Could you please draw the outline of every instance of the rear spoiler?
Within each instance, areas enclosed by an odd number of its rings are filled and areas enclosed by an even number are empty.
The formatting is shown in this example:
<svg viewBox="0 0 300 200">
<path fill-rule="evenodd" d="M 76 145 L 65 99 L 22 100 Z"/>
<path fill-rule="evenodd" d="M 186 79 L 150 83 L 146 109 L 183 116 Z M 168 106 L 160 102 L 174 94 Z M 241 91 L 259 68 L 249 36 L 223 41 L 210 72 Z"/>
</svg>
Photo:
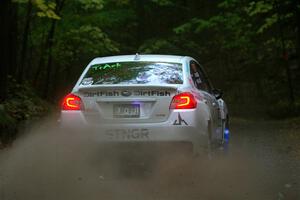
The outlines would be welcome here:
<svg viewBox="0 0 300 200">
<path fill-rule="evenodd" d="M 173 89 L 177 90 L 179 87 L 179 85 L 171 84 L 173 85 L 149 85 L 137 84 L 134 84 L 130 85 L 90 85 L 88 86 L 80 85 L 78 88 L 79 91 L 88 91 L 98 89 Z"/>
</svg>

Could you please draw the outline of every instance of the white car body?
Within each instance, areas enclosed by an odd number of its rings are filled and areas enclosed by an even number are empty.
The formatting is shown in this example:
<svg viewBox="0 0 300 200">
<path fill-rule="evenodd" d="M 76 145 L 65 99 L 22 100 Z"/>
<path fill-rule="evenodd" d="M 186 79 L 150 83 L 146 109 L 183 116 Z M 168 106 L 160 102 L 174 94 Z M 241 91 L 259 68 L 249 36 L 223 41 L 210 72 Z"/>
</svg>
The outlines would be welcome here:
<svg viewBox="0 0 300 200">
<path fill-rule="evenodd" d="M 190 57 L 186 56 L 154 55 L 126 55 L 122 56 L 116 56 L 96 58 L 90 62 L 78 80 L 71 93 L 81 98 L 83 108 L 79 110 L 74 110 L 62 109 L 61 114 L 61 125 L 64 127 L 82 131 L 82 134 L 88 134 L 100 142 L 188 142 L 192 144 L 195 152 L 201 151 L 213 143 L 222 143 L 224 139 L 225 122 L 228 115 L 225 102 L 212 93 L 212 87 L 209 92 L 197 88 L 191 72 L 191 63 L 195 64 L 203 70 L 196 60 Z M 155 70 L 163 70 L 155 68 L 151 71 L 154 75 L 149 75 L 148 71 L 144 72 L 139 72 L 138 77 L 141 73 L 155 83 L 147 84 L 135 84 L 134 81 L 129 84 L 93 84 L 92 78 L 86 76 L 91 67 L 96 70 L 102 73 L 107 63 L 116 63 L 111 66 L 122 65 L 124 63 L 135 63 L 133 62 L 154 63 L 159 63 L 156 65 L 168 66 L 169 63 L 178 65 L 182 67 L 182 71 L 179 69 L 178 73 L 174 75 L 172 70 L 167 72 L 167 76 L 182 76 L 180 80 L 180 84 L 161 84 L 155 78 Z M 170 108 L 171 103 L 174 96 L 186 92 L 193 95 L 196 102 L 196 107 L 191 109 L 174 109 Z M 158 73 L 166 74 L 163 71 Z"/>
</svg>

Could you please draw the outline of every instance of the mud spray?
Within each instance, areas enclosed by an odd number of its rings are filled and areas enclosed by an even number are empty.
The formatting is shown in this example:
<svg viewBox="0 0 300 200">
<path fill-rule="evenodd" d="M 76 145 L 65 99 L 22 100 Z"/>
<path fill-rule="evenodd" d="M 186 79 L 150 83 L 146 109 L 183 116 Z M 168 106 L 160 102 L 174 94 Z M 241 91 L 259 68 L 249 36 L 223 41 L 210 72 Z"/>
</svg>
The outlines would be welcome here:
<svg viewBox="0 0 300 200">
<path fill-rule="evenodd" d="M 231 150 L 225 155 L 215 157 L 210 159 L 204 155 L 196 158 L 189 156 L 172 145 L 160 149 L 155 146 L 138 146 L 133 145 L 128 148 L 121 145 L 100 145 L 83 134 L 71 133 L 64 133 L 59 129 L 55 117 L 51 117 L 26 129 L 20 138 L 10 148 L 0 152 L 0 200 L 43 200 L 47 199 L 51 200 L 58 199 L 68 200 L 97 199 L 147 200 L 158 199 L 238 199 L 278 199 L 277 185 L 264 180 L 269 176 L 264 174 L 263 165 L 254 158 L 248 150 L 238 148 Z"/>
</svg>

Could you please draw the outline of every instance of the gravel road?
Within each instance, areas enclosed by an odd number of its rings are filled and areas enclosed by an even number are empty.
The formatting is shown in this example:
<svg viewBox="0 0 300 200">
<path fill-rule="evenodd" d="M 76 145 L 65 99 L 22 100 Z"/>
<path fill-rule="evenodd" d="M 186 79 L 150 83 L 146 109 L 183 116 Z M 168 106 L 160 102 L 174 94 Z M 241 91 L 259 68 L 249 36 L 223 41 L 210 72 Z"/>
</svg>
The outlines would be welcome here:
<svg viewBox="0 0 300 200">
<path fill-rule="evenodd" d="M 23 130 L 24 134 L 16 140 L 11 147 L 0 151 L 0 200 L 51 200 L 55 199 L 70 200 L 84 199 L 89 200 L 109 199 L 132 200 L 173 200 L 226 199 L 230 200 L 235 199 L 300 199 L 300 141 L 299 120 L 291 121 L 265 121 L 259 120 L 253 121 L 237 119 L 233 120 L 231 128 L 231 140 L 225 155 L 218 152 L 211 160 L 204 156 L 192 158 L 171 149 L 163 153 L 149 154 L 148 150 L 139 149 L 138 154 L 147 158 L 135 160 L 130 159 L 126 161 L 122 160 L 115 149 L 103 149 L 91 143 L 85 138 L 80 138 L 76 136 L 62 135 L 56 128 L 56 123 L 54 119 L 47 119 Z"/>
</svg>

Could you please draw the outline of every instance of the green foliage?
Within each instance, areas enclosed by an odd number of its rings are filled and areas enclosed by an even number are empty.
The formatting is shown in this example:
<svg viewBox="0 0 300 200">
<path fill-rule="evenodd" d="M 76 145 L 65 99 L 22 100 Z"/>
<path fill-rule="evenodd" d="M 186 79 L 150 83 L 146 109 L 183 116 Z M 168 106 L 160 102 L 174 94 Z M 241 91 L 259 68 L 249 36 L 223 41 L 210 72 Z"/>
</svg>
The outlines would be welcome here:
<svg viewBox="0 0 300 200">
<path fill-rule="evenodd" d="M 51 19 L 55 19 L 57 20 L 62 19 L 56 13 L 56 6 L 57 6 L 55 2 L 54 1 L 38 0 L 13 0 L 13 2 L 23 4 L 31 2 L 37 10 L 36 15 L 39 17 L 43 17 Z"/>
<path fill-rule="evenodd" d="M 174 2 L 170 0 L 151 0 L 161 6 L 169 6 L 174 5 Z"/>
<path fill-rule="evenodd" d="M 16 119 L 13 118 L 7 111 L 4 105 L 2 104 L 0 104 L 0 130 L 2 130 L 10 127 L 15 125 L 16 123 Z"/>
<path fill-rule="evenodd" d="M 81 52 L 87 51 L 96 55 L 102 54 L 113 53 L 117 53 L 119 50 L 116 43 L 109 39 L 107 35 L 100 28 L 91 26 L 89 25 L 84 25 L 86 26 L 82 26 L 78 29 L 73 29 L 68 32 L 67 35 L 68 38 L 71 38 L 71 43 L 75 45 L 79 45 L 76 47 L 80 47 L 82 51 Z"/>
<path fill-rule="evenodd" d="M 267 13 L 273 9 L 273 5 L 269 2 L 263 1 L 253 1 L 249 3 L 248 7 L 246 7 L 246 10 L 249 15 L 249 16 L 253 16 L 258 14 Z"/>
<path fill-rule="evenodd" d="M 9 143 L 14 139 L 17 132 L 17 128 L 20 122 L 28 120 L 31 120 L 35 118 L 39 118 L 48 113 L 52 109 L 51 105 L 37 96 L 33 89 L 26 84 L 19 85 L 14 78 L 9 77 L 8 99 L 0 105 L 0 147 Z"/>
<path fill-rule="evenodd" d="M 13 121 L 18 122 L 25 120 L 31 119 L 35 117 L 39 117 L 43 115 L 49 111 L 50 107 L 46 102 L 42 100 L 35 94 L 34 90 L 27 85 L 28 84 L 23 84 L 21 85 L 17 83 L 15 79 L 10 78 L 9 83 L 9 88 L 8 97 L 7 101 L 3 103 L 4 109 L 13 120 Z"/>
<path fill-rule="evenodd" d="M 230 8 L 227 12 L 223 12 L 218 15 L 213 16 L 207 19 L 197 18 L 193 18 L 189 21 L 175 28 L 174 31 L 177 34 L 185 34 L 189 33 L 194 34 L 199 36 L 209 34 L 210 40 L 204 42 L 213 42 L 213 45 L 216 45 L 221 48 L 227 49 L 238 48 L 242 48 L 245 42 L 248 42 L 247 35 L 245 35 L 245 29 L 252 25 L 245 23 L 243 16 L 243 11 L 236 12 L 231 10 L 231 2 L 235 3 L 237 1 L 225 1 L 221 4 L 219 4 L 219 8 L 220 7 Z"/>
<path fill-rule="evenodd" d="M 278 14 L 276 14 L 278 13 L 274 14 L 270 17 L 265 19 L 265 23 L 257 30 L 257 33 L 260 33 L 265 32 L 263 31 L 269 28 L 274 24 L 278 22 Z"/>
<path fill-rule="evenodd" d="M 80 27 L 76 29 L 72 29 L 63 35 L 62 38 L 58 44 L 57 48 L 55 49 L 55 53 L 61 62 L 66 65 L 71 62 L 79 59 L 88 58 L 90 54 L 96 56 L 99 55 L 104 55 L 111 54 L 119 52 L 118 44 L 110 39 L 108 38 L 107 34 L 103 32 L 100 28 L 89 25 L 85 25 Z"/>
<path fill-rule="evenodd" d="M 289 2 L 285 1 L 281 2 L 273 0 L 274 1 L 258 1 L 254 2 L 254 1 L 250 2 L 246 8 L 245 6 L 245 9 L 247 13 L 250 17 L 261 17 L 261 15 L 264 19 L 263 22 L 260 26 L 257 31 L 257 33 L 262 33 L 267 30 L 271 28 L 274 24 L 279 23 L 280 23 L 280 19 L 285 21 L 290 20 L 293 16 L 294 15 L 292 11 L 288 11 L 283 13 L 278 13 L 281 8 L 279 8 L 280 4 L 280 3 L 285 4 L 289 4 Z"/>
<path fill-rule="evenodd" d="M 150 40 L 146 42 L 139 48 L 139 52 L 146 53 L 146 54 L 157 53 L 161 52 L 164 49 L 171 49 L 173 45 L 168 41 L 163 39 L 157 39 L 159 40 L 153 39 Z"/>
<path fill-rule="evenodd" d="M 60 17 L 55 13 L 56 5 L 57 7 L 56 3 L 49 1 L 51 2 L 47 2 L 44 0 L 33 0 L 32 3 L 40 10 L 37 12 L 37 16 L 41 17 L 45 17 L 53 19 L 60 19 Z"/>
<path fill-rule="evenodd" d="M 122 6 L 131 5 L 129 4 L 133 2 L 130 2 L 133 0 L 110 0 L 105 2 L 111 2 L 116 5 L 118 6 Z"/>
<path fill-rule="evenodd" d="M 78 0 L 82 5 L 82 7 L 86 10 L 94 9 L 99 10 L 101 10 L 103 8 L 104 0 Z"/>
<path fill-rule="evenodd" d="M 40 17 L 44 17 L 52 19 L 60 19 L 60 18 L 56 13 L 56 3 L 52 0 L 53 1 L 40 0 L 13 0 L 13 2 L 21 4 L 28 4 L 29 1 L 32 3 L 37 10 L 36 15 Z"/>
</svg>

